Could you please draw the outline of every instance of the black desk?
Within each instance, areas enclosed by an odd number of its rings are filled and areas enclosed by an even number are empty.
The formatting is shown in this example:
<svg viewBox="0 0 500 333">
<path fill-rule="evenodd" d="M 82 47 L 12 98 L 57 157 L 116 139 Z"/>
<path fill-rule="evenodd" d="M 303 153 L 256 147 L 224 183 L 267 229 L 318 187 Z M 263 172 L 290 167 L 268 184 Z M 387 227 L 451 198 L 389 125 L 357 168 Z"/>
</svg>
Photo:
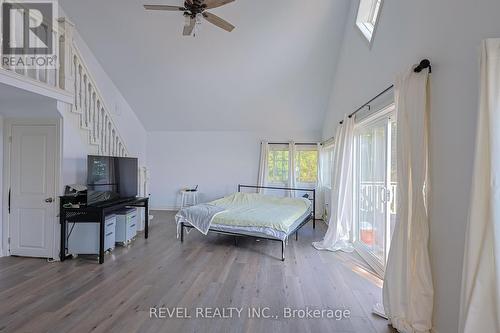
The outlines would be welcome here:
<svg viewBox="0 0 500 333">
<path fill-rule="evenodd" d="M 74 202 L 75 198 L 70 196 L 60 197 L 60 219 L 61 229 L 60 244 L 60 260 L 63 261 L 67 258 L 67 223 L 99 223 L 100 227 L 99 244 L 99 265 L 104 262 L 105 217 L 115 211 L 128 207 L 138 207 L 145 208 L 145 238 L 148 239 L 149 198 L 135 198 L 128 200 L 121 201 L 88 206 L 82 206 L 79 208 L 63 208 L 64 204 Z"/>
</svg>

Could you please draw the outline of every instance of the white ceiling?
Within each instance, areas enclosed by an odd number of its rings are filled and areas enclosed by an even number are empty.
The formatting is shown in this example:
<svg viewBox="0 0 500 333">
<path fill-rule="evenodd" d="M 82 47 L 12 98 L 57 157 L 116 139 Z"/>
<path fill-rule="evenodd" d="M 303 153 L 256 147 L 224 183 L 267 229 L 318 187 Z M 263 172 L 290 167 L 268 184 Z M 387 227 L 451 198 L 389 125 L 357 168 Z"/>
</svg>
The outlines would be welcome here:
<svg viewBox="0 0 500 333">
<path fill-rule="evenodd" d="M 332 79 L 349 5 L 349 0 L 241 0 L 211 11 L 237 26 L 231 34 L 204 22 L 197 38 L 183 37 L 181 33 L 184 20 L 180 12 L 146 12 L 141 6 L 146 3 L 179 5 L 183 0 L 60 0 L 61 5 L 76 25 L 77 29 L 148 130 L 271 130 L 277 126 L 285 126 L 291 130 L 320 130 L 328 104 Z"/>
</svg>

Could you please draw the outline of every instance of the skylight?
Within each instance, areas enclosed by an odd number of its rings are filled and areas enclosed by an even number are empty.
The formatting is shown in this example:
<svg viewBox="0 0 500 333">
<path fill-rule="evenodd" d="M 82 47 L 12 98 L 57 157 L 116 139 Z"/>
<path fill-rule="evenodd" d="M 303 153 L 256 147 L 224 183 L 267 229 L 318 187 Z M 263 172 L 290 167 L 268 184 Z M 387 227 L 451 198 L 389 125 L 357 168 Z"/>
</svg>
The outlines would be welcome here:
<svg viewBox="0 0 500 333">
<path fill-rule="evenodd" d="M 360 3 L 357 16 L 356 23 L 357 26 L 363 35 L 367 40 L 371 44 L 373 40 L 374 33 L 376 28 L 383 0 L 360 0 Z"/>
</svg>

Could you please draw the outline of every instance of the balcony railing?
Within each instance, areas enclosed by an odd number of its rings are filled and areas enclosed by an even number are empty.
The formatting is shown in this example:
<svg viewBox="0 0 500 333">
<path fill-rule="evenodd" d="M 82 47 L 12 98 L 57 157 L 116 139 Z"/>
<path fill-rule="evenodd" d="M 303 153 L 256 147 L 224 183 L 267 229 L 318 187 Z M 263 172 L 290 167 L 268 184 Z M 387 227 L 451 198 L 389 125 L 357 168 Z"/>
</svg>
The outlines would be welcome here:
<svg viewBox="0 0 500 333">
<path fill-rule="evenodd" d="M 362 212 L 372 212 L 377 211 L 383 214 L 387 202 L 389 202 L 389 212 L 392 216 L 396 214 L 396 208 L 397 182 L 392 182 L 387 189 L 385 182 L 369 181 L 371 182 L 361 182 L 358 193 L 359 197 L 359 207 Z"/>
</svg>

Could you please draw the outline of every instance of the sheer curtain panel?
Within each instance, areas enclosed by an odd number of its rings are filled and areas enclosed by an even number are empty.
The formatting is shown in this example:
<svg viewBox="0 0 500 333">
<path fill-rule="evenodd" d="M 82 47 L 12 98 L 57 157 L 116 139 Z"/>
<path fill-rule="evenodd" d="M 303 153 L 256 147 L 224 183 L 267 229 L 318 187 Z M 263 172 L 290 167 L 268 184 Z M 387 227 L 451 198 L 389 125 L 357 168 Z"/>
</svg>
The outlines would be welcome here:
<svg viewBox="0 0 500 333">
<path fill-rule="evenodd" d="M 258 186 L 267 186 L 268 182 L 268 175 L 269 169 L 268 171 L 269 147 L 269 143 L 266 141 L 262 141 L 261 144 L 260 160 L 259 167 L 258 182 Z M 258 189 L 258 193 L 263 194 L 265 193 L 265 189 Z"/>
<path fill-rule="evenodd" d="M 354 118 L 350 118 L 346 115 L 342 125 L 338 126 L 335 139 L 334 165 L 332 178 L 333 182 L 330 207 L 331 213 L 327 233 L 322 241 L 313 243 L 314 247 L 319 250 L 339 251 L 350 252 L 354 250 L 351 239 L 351 234 L 353 219 L 353 161 L 354 137 Z"/>
<path fill-rule="evenodd" d="M 294 141 L 290 141 L 289 144 L 289 165 L 288 186 L 291 188 L 296 188 L 297 171 L 296 160 L 296 146 Z M 296 195 L 296 191 L 288 191 L 289 196 L 291 197 L 295 197 Z"/>
</svg>

